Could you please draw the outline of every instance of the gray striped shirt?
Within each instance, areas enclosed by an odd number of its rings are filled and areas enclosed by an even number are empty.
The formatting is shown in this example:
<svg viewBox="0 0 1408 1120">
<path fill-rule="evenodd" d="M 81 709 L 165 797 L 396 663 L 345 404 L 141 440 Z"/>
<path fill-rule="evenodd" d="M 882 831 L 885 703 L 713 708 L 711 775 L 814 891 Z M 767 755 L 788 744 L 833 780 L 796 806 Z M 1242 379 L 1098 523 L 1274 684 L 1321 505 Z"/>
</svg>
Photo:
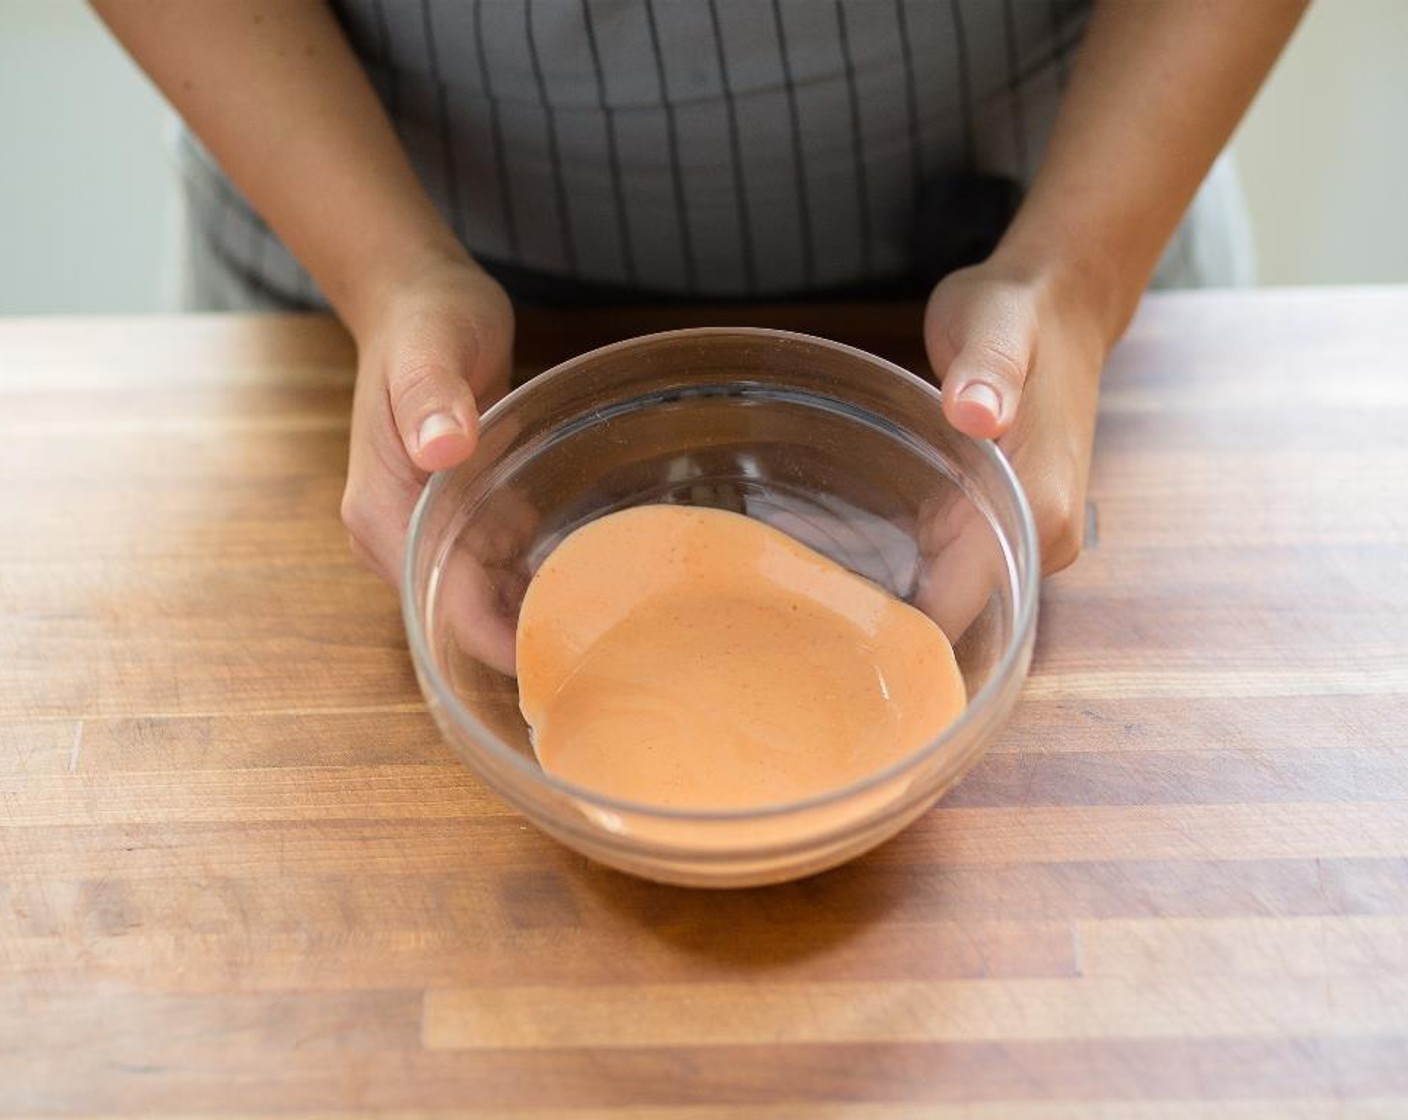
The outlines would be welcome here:
<svg viewBox="0 0 1408 1120">
<path fill-rule="evenodd" d="M 891 283 L 914 271 L 916 211 L 928 182 L 977 173 L 1028 183 L 1041 155 L 1087 14 L 1088 0 L 336 0 L 335 9 L 432 200 L 469 249 L 486 264 L 616 289 L 708 298 L 767 297 Z M 188 302 L 205 306 L 296 306 L 322 303 L 312 282 L 192 138 L 180 145 L 188 201 Z M 1192 246 L 1183 245 L 1185 283 L 1207 277 Z"/>
</svg>

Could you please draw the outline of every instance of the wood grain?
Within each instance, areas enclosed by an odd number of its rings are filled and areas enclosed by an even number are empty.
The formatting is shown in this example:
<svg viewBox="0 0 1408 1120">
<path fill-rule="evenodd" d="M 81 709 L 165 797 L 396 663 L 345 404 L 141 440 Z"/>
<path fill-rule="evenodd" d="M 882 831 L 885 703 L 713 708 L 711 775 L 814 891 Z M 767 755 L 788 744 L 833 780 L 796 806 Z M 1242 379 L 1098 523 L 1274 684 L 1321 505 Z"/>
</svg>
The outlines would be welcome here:
<svg viewBox="0 0 1408 1120">
<path fill-rule="evenodd" d="M 594 867 L 538 834 L 478 785 L 439 740 L 416 691 L 393 594 L 351 563 L 337 517 L 354 355 L 341 332 L 316 317 L 32 320 L 0 323 L 0 1114 L 45 1116 L 398 1117 L 834 1120 L 1354 1120 L 1408 1115 L 1408 322 L 1408 289 L 1169 295 L 1150 299 L 1107 371 L 1091 496 L 1099 529 L 1079 564 L 1047 583 L 1036 663 L 1018 711 L 989 755 L 940 807 L 872 856 L 819 878 L 766 890 L 704 895 L 649 885 Z M 831 307 L 525 313 L 520 324 L 520 377 L 588 347 L 650 330 L 734 321 L 827 333 L 920 369 L 916 307 Z"/>
<path fill-rule="evenodd" d="M 1116 1103 L 1093 1101 L 1071 1104 L 1010 1101 L 947 1104 L 939 1102 L 912 1104 L 859 1103 L 839 1105 L 821 1103 L 747 1106 L 749 1120 L 1170 1120 L 1397 1120 L 1399 1102 L 1391 1098 L 1348 1101 L 1327 1097 L 1301 1100 L 1184 1101 L 1176 1103 L 1121 1101 Z M 729 1106 L 663 1106 L 570 1109 L 573 1120 L 730 1120 L 745 1110 Z M 483 1120 L 551 1120 L 564 1114 L 558 1109 L 488 1109 L 455 1107 L 452 1111 L 395 1108 L 375 1111 L 380 1120 Z M 281 1120 L 334 1120 L 343 1114 L 298 1111 L 279 1113 Z M 254 1120 L 267 1114 L 223 1111 L 201 1115 L 228 1120 Z M 109 1120 L 100 1114 L 90 1114 L 88 1120 Z"/>
<path fill-rule="evenodd" d="M 440 989 L 427 995 L 422 1041 L 431 1049 L 510 1049 L 890 1042 L 1037 1040 L 1053 1038 L 1166 1038 L 1205 1033 L 1222 1038 L 1297 1037 L 1323 1030 L 1341 1037 L 1382 1035 L 1408 1028 L 1408 977 L 1386 984 L 1382 976 L 1238 978 L 1173 974 L 1164 983 L 1142 978 L 1087 976 L 1076 979 L 812 982 L 801 984 L 743 982 L 547 988 L 527 987 Z"/>
</svg>

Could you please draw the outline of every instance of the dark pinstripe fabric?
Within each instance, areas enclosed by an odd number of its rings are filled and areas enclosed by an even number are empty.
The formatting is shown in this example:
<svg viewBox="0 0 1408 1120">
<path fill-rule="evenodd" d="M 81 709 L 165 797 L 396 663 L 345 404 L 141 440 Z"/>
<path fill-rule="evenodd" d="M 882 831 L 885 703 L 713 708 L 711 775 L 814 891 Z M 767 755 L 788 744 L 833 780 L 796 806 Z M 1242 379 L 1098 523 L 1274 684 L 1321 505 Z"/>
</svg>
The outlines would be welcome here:
<svg viewBox="0 0 1408 1120">
<path fill-rule="evenodd" d="M 1066 20 L 1061 9 L 1061 0 L 1049 0 L 1048 5 L 1049 26 L 1052 48 L 1052 57 L 1056 75 L 1057 90 L 1064 90 L 1067 78 L 1067 55 L 1069 48 L 1066 44 Z"/>
<path fill-rule="evenodd" d="M 811 209 L 797 99 L 796 83 L 793 76 L 789 48 L 784 25 L 781 0 L 771 0 L 777 44 L 779 75 L 786 100 L 794 179 L 796 190 L 795 200 L 799 223 L 798 253 L 801 264 L 801 286 L 810 288 L 815 282 L 815 273 Z"/>
<path fill-rule="evenodd" d="M 606 140 L 607 168 L 611 185 L 611 194 L 615 216 L 615 223 L 623 258 L 624 282 L 634 288 L 640 281 L 634 253 L 630 225 L 627 214 L 617 135 L 617 127 L 614 108 L 607 99 L 605 76 L 588 0 L 582 0 L 584 27 L 591 56 L 597 96 L 597 106 L 604 120 Z"/>
<path fill-rule="evenodd" d="M 564 249 L 565 273 L 574 279 L 578 273 L 576 249 L 573 237 L 572 223 L 559 145 L 557 116 L 544 74 L 537 38 L 534 29 L 534 10 L 536 6 L 532 0 L 526 0 L 524 7 L 525 30 L 535 85 L 546 116 L 546 134 L 548 157 L 552 172 L 557 215 Z"/>
<path fill-rule="evenodd" d="M 748 199 L 747 185 L 743 173 L 743 156 L 741 148 L 737 106 L 728 69 L 728 61 L 721 28 L 717 0 L 708 0 L 708 8 L 721 89 L 726 109 L 731 163 L 738 210 L 739 242 L 745 285 L 745 294 L 752 295 L 757 291 L 757 269 L 751 224 L 752 220 Z"/>
<path fill-rule="evenodd" d="M 451 133 L 448 100 L 448 88 L 441 75 L 432 11 L 431 0 L 421 0 L 421 18 L 426 47 L 426 65 L 435 96 L 436 131 L 440 139 L 443 178 L 448 204 L 450 223 L 461 240 L 465 239 L 463 212 L 458 185 L 455 144 Z"/>
<path fill-rule="evenodd" d="M 978 171 L 977 152 L 973 103 L 974 99 L 972 73 L 969 58 L 969 47 L 962 9 L 962 0 L 951 0 L 949 5 L 957 63 L 954 73 L 963 140 L 963 164 L 966 170 Z"/>
<path fill-rule="evenodd" d="M 1026 181 L 1040 156 L 1073 50 L 1086 20 L 1088 0 L 334 0 L 339 19 L 374 83 L 430 196 L 472 251 L 489 261 L 594 284 L 707 297 L 787 294 L 885 281 L 911 270 L 915 202 L 926 180 L 969 170 Z M 198 268 L 221 269 L 251 289 L 251 304 L 311 302 L 312 283 L 192 140 L 182 148 Z"/>
<path fill-rule="evenodd" d="M 483 0 L 474 0 L 473 34 L 475 49 L 475 58 L 478 68 L 478 95 L 486 105 L 495 180 L 498 190 L 498 212 L 509 258 L 517 257 L 519 250 L 516 216 L 510 200 L 510 190 L 501 124 L 485 49 L 482 20 Z"/>
<path fill-rule="evenodd" d="M 389 26 L 382 0 L 371 0 L 373 23 L 376 33 L 376 60 L 384 71 L 386 76 L 385 88 L 382 96 L 393 119 L 399 114 L 399 101 L 391 45 Z"/>
<path fill-rule="evenodd" d="M 904 71 L 905 106 L 910 166 L 914 196 L 917 197 L 922 185 L 924 156 L 922 139 L 919 124 L 919 108 L 915 74 L 915 61 L 909 34 L 905 0 L 895 0 L 895 19 Z"/>
<path fill-rule="evenodd" d="M 660 102 L 664 115 L 666 143 L 675 213 L 675 219 L 684 266 L 684 291 L 697 290 L 697 265 L 684 189 L 683 173 L 679 147 L 679 127 L 676 104 L 672 97 L 662 50 L 654 0 L 643 0 Z"/>
<path fill-rule="evenodd" d="M 1021 178 L 1025 180 L 1030 175 L 1027 134 L 1023 107 L 1024 95 L 1020 78 L 1019 51 L 1019 40 L 1013 0 L 1002 0 L 1009 95 L 1017 167 Z"/>
<path fill-rule="evenodd" d="M 849 104 L 852 161 L 855 169 L 857 202 L 857 227 L 860 239 L 861 253 L 860 277 L 862 281 L 871 279 L 874 271 L 868 175 L 867 170 L 869 162 L 862 133 L 860 99 L 845 5 L 837 0 L 836 8 L 839 43 L 843 60 Z"/>
</svg>

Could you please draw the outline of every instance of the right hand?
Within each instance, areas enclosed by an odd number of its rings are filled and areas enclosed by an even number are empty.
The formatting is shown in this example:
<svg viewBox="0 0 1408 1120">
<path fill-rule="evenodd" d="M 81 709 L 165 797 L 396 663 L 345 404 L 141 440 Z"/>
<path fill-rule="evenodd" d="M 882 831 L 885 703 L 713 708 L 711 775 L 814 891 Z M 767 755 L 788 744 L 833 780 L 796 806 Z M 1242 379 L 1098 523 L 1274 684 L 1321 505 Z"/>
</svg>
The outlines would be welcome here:
<svg viewBox="0 0 1408 1120">
<path fill-rule="evenodd" d="M 353 406 L 348 472 L 341 510 L 354 554 L 391 585 L 398 585 L 411 512 L 430 473 L 459 464 L 471 455 L 476 444 L 479 412 L 508 390 L 511 367 L 514 324 L 512 305 L 503 289 L 468 258 L 435 257 L 386 287 L 376 309 L 354 328 L 358 349 L 358 370 Z"/>
</svg>

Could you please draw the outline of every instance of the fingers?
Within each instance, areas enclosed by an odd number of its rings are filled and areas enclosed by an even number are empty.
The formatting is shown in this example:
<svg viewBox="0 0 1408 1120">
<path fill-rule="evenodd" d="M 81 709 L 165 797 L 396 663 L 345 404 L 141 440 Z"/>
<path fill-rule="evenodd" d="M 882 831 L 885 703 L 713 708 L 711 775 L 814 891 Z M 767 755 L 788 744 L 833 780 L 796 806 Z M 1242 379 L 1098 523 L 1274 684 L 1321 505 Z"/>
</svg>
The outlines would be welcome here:
<svg viewBox="0 0 1408 1120">
<path fill-rule="evenodd" d="M 1011 427 L 1035 353 L 1036 315 L 1030 300 L 1019 290 L 984 287 L 967 302 L 936 299 L 930 303 L 925 332 L 930 359 L 941 382 L 945 415 L 955 428 L 975 438 L 997 439 Z"/>
<path fill-rule="evenodd" d="M 392 586 L 398 585 L 409 520 L 419 487 L 408 487 L 396 478 L 351 466 L 341 505 L 341 517 L 349 535 L 349 547 L 358 560 Z"/>
<path fill-rule="evenodd" d="M 384 432 L 378 432 L 374 415 L 364 420 L 359 412 L 354 415 L 354 429 L 371 428 L 365 437 L 355 434 L 342 506 L 342 518 L 348 530 L 350 549 L 359 561 L 395 588 L 400 582 L 409 519 L 423 483 L 421 475 L 385 460 L 401 455 L 388 416 Z M 437 613 L 461 650 L 508 676 L 514 673 L 515 615 L 511 609 L 522 598 L 524 578 L 512 567 L 488 569 L 478 553 L 483 552 L 497 563 L 498 553 L 488 547 L 492 543 L 477 536 L 456 542 L 440 579 L 440 606 Z M 390 445 L 389 450 L 378 447 L 378 439 Z"/>
<path fill-rule="evenodd" d="M 1061 293 L 1046 280 L 989 263 L 951 274 L 935 288 L 926 309 L 924 329 L 929 359 L 941 382 L 944 413 L 955 428 L 974 438 L 997 439 L 1026 490 L 1039 534 L 1044 573 L 1050 574 L 1071 564 L 1080 555 L 1101 369 L 1109 345 L 1100 320 L 1077 302 L 1059 300 Z M 935 559 L 930 597 L 963 590 L 962 574 L 954 567 L 967 549 L 956 549 L 951 542 L 965 537 L 942 518 L 928 530 L 938 537 L 925 548 Z M 961 623 L 964 610 L 953 611 L 946 602 L 932 608 Z"/>
<path fill-rule="evenodd" d="M 356 531 L 351 527 L 351 523 L 358 523 L 358 529 L 366 533 L 367 527 L 361 524 L 357 514 L 350 512 L 352 508 L 344 497 L 343 521 L 348 528 L 348 546 L 353 556 L 362 566 L 388 582 L 393 582 L 391 574 L 387 571 L 380 557 L 364 544 L 359 538 Z"/>
<path fill-rule="evenodd" d="M 396 583 L 409 515 L 429 473 L 453 467 L 470 458 L 476 446 L 479 428 L 477 390 L 489 399 L 506 389 L 511 366 L 513 310 L 502 290 L 480 272 L 460 270 L 440 286 L 405 297 L 412 304 L 389 315 L 386 326 L 366 340 L 357 381 L 344 520 L 375 561 L 372 567 L 390 581 Z"/>
<path fill-rule="evenodd" d="M 410 515 L 423 484 L 424 474 L 405 456 L 397 426 L 393 420 L 386 383 L 374 368 L 358 376 L 353 405 L 347 479 L 341 505 L 342 520 L 349 533 L 352 550 L 359 560 L 393 586 L 399 582 L 401 563 Z"/>
<path fill-rule="evenodd" d="M 487 356 L 481 352 L 480 331 L 435 305 L 399 320 L 370 356 L 370 363 L 381 367 L 365 372 L 382 380 L 405 457 L 420 471 L 428 473 L 458 464 L 471 455 L 477 438 L 478 406 L 470 384 L 484 371 L 477 368 Z"/>
<path fill-rule="evenodd" d="M 990 524 L 966 498 L 955 495 L 945 502 L 932 504 L 922 511 L 918 534 L 921 554 L 921 571 L 913 603 L 939 625 L 953 645 L 959 643 L 1007 577 L 1002 552 Z"/>
<path fill-rule="evenodd" d="M 429 348 L 413 351 L 407 356 L 393 356 L 387 374 L 387 384 L 394 420 L 407 456 L 421 471 L 430 472 L 447 468 L 465 460 L 473 451 L 477 434 L 477 405 L 467 382 L 468 367 L 464 356 L 451 348 L 439 349 Z"/>
<path fill-rule="evenodd" d="M 1072 484 L 1060 485 L 1047 484 L 1028 491 L 1038 529 L 1043 575 L 1052 575 L 1070 566 L 1079 558 L 1084 541 L 1086 509 L 1083 485 L 1078 491 Z"/>
<path fill-rule="evenodd" d="M 506 676 L 516 676 L 516 607 L 511 609 L 508 601 L 515 598 L 521 603 L 522 589 L 513 579 L 510 572 L 486 569 L 468 547 L 458 541 L 446 561 L 439 582 L 439 604 L 436 612 L 443 624 L 447 626 L 455 644 L 466 654 Z"/>
<path fill-rule="evenodd" d="M 516 613 L 526 579 L 520 562 L 537 527 L 536 513 L 514 493 L 504 492 L 495 496 L 492 516 L 457 539 L 440 576 L 438 616 L 461 651 L 503 674 L 513 675 Z M 404 452 L 399 418 L 393 415 L 391 386 L 374 375 L 358 381 L 354 403 L 347 483 L 342 504 L 342 516 L 349 533 L 353 555 L 393 586 L 399 585 L 410 517 L 425 481 L 425 474 Z"/>
<path fill-rule="evenodd" d="M 519 612 L 529 582 L 528 553 L 539 533 L 540 513 L 511 486 L 498 489 L 474 525 L 461 532 L 447 558 L 440 582 L 441 611 L 458 646 L 473 658 L 507 676 L 516 676 L 516 631 Z"/>
</svg>

